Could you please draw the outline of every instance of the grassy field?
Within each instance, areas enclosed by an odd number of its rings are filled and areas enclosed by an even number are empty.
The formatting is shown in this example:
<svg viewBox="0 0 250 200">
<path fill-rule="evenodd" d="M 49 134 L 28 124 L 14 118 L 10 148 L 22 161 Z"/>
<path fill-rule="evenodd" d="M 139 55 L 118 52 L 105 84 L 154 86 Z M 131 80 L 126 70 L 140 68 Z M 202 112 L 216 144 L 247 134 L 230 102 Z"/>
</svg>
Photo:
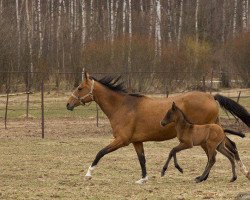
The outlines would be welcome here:
<svg viewBox="0 0 250 200">
<path fill-rule="evenodd" d="M 9 113 L 10 117 L 7 131 L 0 125 L 0 199 L 180 199 L 234 199 L 239 193 L 250 192 L 250 183 L 237 168 L 238 180 L 230 184 L 231 174 L 231 168 L 228 160 L 219 154 L 216 163 L 211 172 L 209 179 L 205 182 L 196 184 L 194 178 L 202 173 L 207 160 L 204 152 L 198 147 L 182 152 L 178 156 L 179 162 L 184 170 L 184 174 L 180 174 L 173 166 L 173 161 L 165 177 L 160 178 L 160 171 L 171 148 L 178 143 L 177 139 L 163 142 L 145 142 L 145 150 L 149 180 L 145 185 L 138 185 L 133 183 L 140 178 L 141 172 L 137 157 L 132 145 L 123 148 L 104 157 L 94 172 L 92 180 L 86 180 L 84 176 L 89 166 L 93 160 L 97 152 L 112 140 L 111 128 L 106 118 L 101 117 L 100 126 L 96 128 L 95 121 L 95 104 L 91 104 L 91 109 L 81 107 L 72 112 L 66 111 L 65 106 L 66 97 L 51 94 L 46 96 L 46 125 L 45 139 L 40 139 L 40 110 L 35 110 L 29 114 L 33 117 L 28 120 L 24 119 L 25 111 L 25 96 L 16 96 L 10 98 L 10 108 L 14 110 Z M 246 138 L 242 139 L 234 136 L 230 136 L 236 143 L 244 164 L 250 169 L 250 132 L 247 128 Z M 32 98 L 32 108 L 39 109 L 39 95 L 35 94 Z M 240 103 L 249 108 L 250 104 L 249 100 L 242 99 Z M 1 97 L 0 110 L 3 106 L 4 98 Z M 16 111 L 20 108 L 21 103 L 23 110 Z M 0 111 L 2 117 L 4 112 Z"/>
</svg>

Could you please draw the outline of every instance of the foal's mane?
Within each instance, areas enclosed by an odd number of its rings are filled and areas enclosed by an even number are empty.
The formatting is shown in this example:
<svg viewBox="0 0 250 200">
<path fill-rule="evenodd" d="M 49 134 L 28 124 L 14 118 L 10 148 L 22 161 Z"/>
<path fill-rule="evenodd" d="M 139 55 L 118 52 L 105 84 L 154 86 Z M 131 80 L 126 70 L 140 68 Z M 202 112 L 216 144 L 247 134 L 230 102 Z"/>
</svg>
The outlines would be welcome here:
<svg viewBox="0 0 250 200">
<path fill-rule="evenodd" d="M 189 120 L 182 110 L 180 108 L 176 106 L 176 107 L 180 112 L 182 115 L 184 119 L 188 124 L 193 125 L 193 123 L 189 121 Z"/>
<path fill-rule="evenodd" d="M 125 93 L 131 96 L 138 97 L 143 97 L 145 96 L 137 93 L 130 93 L 128 92 L 126 87 L 125 86 L 123 81 L 121 81 L 121 76 L 116 77 L 110 76 L 106 76 L 100 79 L 99 80 L 93 77 L 90 78 L 93 79 L 98 82 L 112 90 L 112 91 Z"/>
</svg>

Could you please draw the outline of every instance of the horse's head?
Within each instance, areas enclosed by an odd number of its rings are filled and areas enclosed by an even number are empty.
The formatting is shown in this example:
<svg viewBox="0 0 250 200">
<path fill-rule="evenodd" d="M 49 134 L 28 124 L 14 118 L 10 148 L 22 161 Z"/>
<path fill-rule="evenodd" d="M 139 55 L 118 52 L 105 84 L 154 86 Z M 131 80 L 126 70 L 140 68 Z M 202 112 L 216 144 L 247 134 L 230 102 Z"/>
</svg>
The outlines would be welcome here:
<svg viewBox="0 0 250 200">
<path fill-rule="evenodd" d="M 84 72 L 84 79 L 82 83 L 74 90 L 69 99 L 67 103 L 67 109 L 72 111 L 74 108 L 80 105 L 85 105 L 85 104 L 94 100 L 93 96 L 94 84 L 95 83 L 94 79 L 90 78 L 88 73 L 86 72 Z"/>
<path fill-rule="evenodd" d="M 163 126 L 165 126 L 172 122 L 175 122 L 177 117 L 176 112 L 177 114 L 177 105 L 176 107 L 175 102 L 173 102 L 171 109 L 168 110 L 165 116 L 161 122 L 159 123 Z"/>
</svg>

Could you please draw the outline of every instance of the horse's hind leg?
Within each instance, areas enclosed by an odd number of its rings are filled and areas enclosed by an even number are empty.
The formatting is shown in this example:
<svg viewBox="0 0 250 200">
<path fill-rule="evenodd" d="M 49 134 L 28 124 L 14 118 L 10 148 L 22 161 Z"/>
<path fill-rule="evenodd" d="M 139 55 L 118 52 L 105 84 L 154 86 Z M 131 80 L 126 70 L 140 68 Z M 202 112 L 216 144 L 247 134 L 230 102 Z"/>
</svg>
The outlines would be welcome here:
<svg viewBox="0 0 250 200">
<path fill-rule="evenodd" d="M 140 180 L 136 181 L 137 182 L 135 183 L 142 184 L 148 180 L 146 168 L 146 161 L 144 152 L 143 143 L 141 142 L 135 142 L 137 143 L 133 143 L 134 147 L 138 157 L 138 161 L 139 160 L 142 172 L 142 178 Z"/>
<path fill-rule="evenodd" d="M 125 141 L 117 138 L 114 141 L 104 148 L 98 152 L 92 164 L 89 168 L 85 176 L 85 177 L 90 179 L 91 177 L 91 173 L 94 169 L 95 167 L 103 156 L 116 150 L 126 145 L 128 145 L 124 142 Z"/>
<path fill-rule="evenodd" d="M 172 157 L 176 157 L 176 153 L 182 151 L 180 150 L 188 149 L 193 147 L 193 145 L 189 143 L 180 143 L 179 145 L 173 148 L 170 152 L 167 160 L 162 170 L 161 175 L 162 176 L 164 176 L 167 169 L 170 161 Z"/>
<path fill-rule="evenodd" d="M 231 163 L 232 167 L 232 171 L 233 175 L 231 180 L 230 181 L 230 182 L 234 182 L 237 178 L 236 172 L 235 170 L 235 166 L 234 157 L 233 153 L 226 148 L 224 142 L 223 142 L 218 146 L 217 150 L 221 153 L 228 158 Z"/>
</svg>

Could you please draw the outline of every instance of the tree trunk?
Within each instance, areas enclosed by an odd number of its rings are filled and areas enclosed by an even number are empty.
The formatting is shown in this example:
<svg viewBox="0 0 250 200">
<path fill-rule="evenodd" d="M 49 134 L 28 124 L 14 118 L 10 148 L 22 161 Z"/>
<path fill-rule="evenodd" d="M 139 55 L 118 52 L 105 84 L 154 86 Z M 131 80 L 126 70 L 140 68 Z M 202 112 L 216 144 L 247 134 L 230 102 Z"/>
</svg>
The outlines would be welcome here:
<svg viewBox="0 0 250 200">
<path fill-rule="evenodd" d="M 17 26 L 18 38 L 17 53 L 17 65 L 19 71 L 20 69 L 20 56 L 21 42 L 21 38 L 20 25 L 20 21 L 19 6 L 19 0 L 16 0 L 16 16 Z"/>
<path fill-rule="evenodd" d="M 168 0 L 167 3 L 167 21 L 168 19 L 167 28 L 168 36 L 168 40 L 171 44 L 172 40 L 172 36 L 171 31 L 172 27 L 172 23 L 171 8 L 171 4 L 170 0 Z"/>
<path fill-rule="evenodd" d="M 177 43 L 178 49 L 180 46 L 181 37 L 182 29 L 182 24 L 183 10 L 183 0 L 180 0 L 180 8 L 179 21 L 178 30 Z"/>
<path fill-rule="evenodd" d="M 28 43 L 29 47 L 30 63 L 30 67 L 31 77 L 33 77 L 33 71 L 34 73 L 33 64 L 33 52 L 31 38 L 30 29 L 31 31 L 30 24 L 30 18 L 29 13 L 28 0 L 26 0 L 25 9 L 26 7 L 26 17 L 27 29 Z"/>
<path fill-rule="evenodd" d="M 81 40 L 82 48 L 84 48 L 86 40 L 86 7 L 85 0 L 82 0 L 81 9 L 82 13 L 80 14 L 82 14 L 81 19 L 82 17 L 82 27 Z"/>
<path fill-rule="evenodd" d="M 236 33 L 236 29 L 237 15 L 237 4 L 238 4 L 237 0 L 234 0 L 234 7 L 233 22 L 233 36 L 234 38 Z"/>
<path fill-rule="evenodd" d="M 123 3 L 123 9 L 122 20 L 122 24 L 123 36 L 125 36 L 126 28 L 126 15 L 127 3 L 126 2 L 128 1 L 124 0 Z"/>
<path fill-rule="evenodd" d="M 43 41 L 42 28 L 41 13 L 41 0 L 37 0 L 37 5 L 38 23 L 39 39 L 39 49 L 38 58 L 41 58 L 42 54 L 43 46 Z"/>
<path fill-rule="evenodd" d="M 246 31 L 247 29 L 247 22 L 248 12 L 247 14 L 248 10 L 248 0 L 243 0 L 242 3 L 242 21 L 243 31 Z"/>
<path fill-rule="evenodd" d="M 160 56 L 161 56 L 161 7 L 160 0 L 156 0 L 156 13 L 157 15 L 155 29 L 155 55 Z"/>
<path fill-rule="evenodd" d="M 198 43 L 199 38 L 199 34 L 198 30 L 199 32 L 198 27 L 198 20 L 199 6 L 199 0 L 196 0 L 196 4 L 195 17 L 195 31 L 196 35 L 195 40 L 196 38 L 196 43 Z"/>
</svg>

